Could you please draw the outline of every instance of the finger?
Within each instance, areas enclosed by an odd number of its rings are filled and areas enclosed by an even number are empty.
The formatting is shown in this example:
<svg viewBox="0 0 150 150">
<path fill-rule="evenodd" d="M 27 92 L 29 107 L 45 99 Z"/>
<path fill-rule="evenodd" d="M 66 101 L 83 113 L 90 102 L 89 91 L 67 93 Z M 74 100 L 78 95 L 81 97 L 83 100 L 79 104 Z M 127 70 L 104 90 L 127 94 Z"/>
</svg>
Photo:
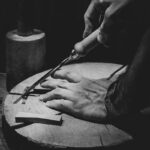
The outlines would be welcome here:
<svg viewBox="0 0 150 150">
<path fill-rule="evenodd" d="M 46 104 L 45 105 L 50 108 L 62 111 L 65 111 L 67 108 L 67 111 L 70 107 L 70 110 L 73 104 L 72 102 L 67 100 L 62 99 L 60 100 L 55 100 L 46 102 Z"/>
<path fill-rule="evenodd" d="M 53 78 L 50 76 L 49 76 L 41 82 L 40 83 L 40 84 L 49 80 Z"/>
<path fill-rule="evenodd" d="M 52 91 L 42 95 L 39 97 L 39 100 L 44 101 L 44 102 L 49 101 L 55 99 L 67 99 L 72 100 L 73 99 L 73 95 L 72 91 L 65 89 L 60 88 L 56 88 L 56 89 Z"/>
<path fill-rule="evenodd" d="M 47 79 L 43 81 L 40 85 L 42 86 L 40 87 L 52 89 L 56 88 L 56 81 L 54 82 L 53 80 L 55 79 L 50 79 L 52 78 L 48 79 Z"/>
<path fill-rule="evenodd" d="M 54 79 L 52 78 L 42 83 L 41 84 L 42 87 L 52 89 L 56 89 L 54 88 L 59 87 L 66 88 L 67 87 L 67 83 L 69 83 L 65 80 L 59 79 Z"/>
<path fill-rule="evenodd" d="M 121 20 L 123 19 L 116 19 L 116 16 L 115 16 L 120 8 L 122 7 L 123 3 L 112 3 L 106 10 L 105 12 L 103 21 L 100 27 L 100 33 L 97 38 L 99 42 L 104 44 L 107 48 L 107 46 L 112 44 L 114 39 L 115 35 L 117 35 L 117 31 L 118 33 L 122 27 L 123 25 L 124 27 L 124 23 L 121 23 Z"/>
<path fill-rule="evenodd" d="M 60 80 L 59 79 L 55 79 L 50 78 L 50 79 L 44 81 L 46 82 L 42 82 L 41 85 L 42 87 L 47 88 L 53 89 L 57 87 L 57 86 L 60 82 Z"/>
<path fill-rule="evenodd" d="M 100 2 L 98 2 L 95 0 L 96 1 L 91 1 L 91 2 L 84 16 L 85 28 L 84 32 L 83 33 L 83 38 L 87 37 L 93 30 L 93 29 L 95 25 L 97 21 L 98 23 L 98 16 L 100 12 L 99 5 L 100 7 Z"/>
<path fill-rule="evenodd" d="M 64 71 L 66 70 L 61 70 L 56 72 L 55 71 L 54 78 L 57 78 L 64 79 L 70 82 L 76 83 L 81 81 L 82 77 L 81 75 L 74 72 Z"/>
<path fill-rule="evenodd" d="M 91 22 L 92 21 L 86 20 L 85 21 L 85 28 L 83 34 L 83 38 L 85 38 L 92 33 L 94 27 L 93 26 Z"/>
</svg>

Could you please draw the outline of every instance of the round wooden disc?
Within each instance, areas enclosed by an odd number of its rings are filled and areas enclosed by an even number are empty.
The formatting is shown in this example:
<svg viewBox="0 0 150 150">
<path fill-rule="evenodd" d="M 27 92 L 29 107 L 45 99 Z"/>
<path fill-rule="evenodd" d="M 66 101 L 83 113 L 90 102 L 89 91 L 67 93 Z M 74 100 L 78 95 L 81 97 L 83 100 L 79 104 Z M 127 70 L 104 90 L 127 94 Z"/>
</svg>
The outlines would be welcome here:
<svg viewBox="0 0 150 150">
<path fill-rule="evenodd" d="M 132 136 L 128 134 L 122 130 L 110 124 L 102 124 L 94 123 L 78 119 L 73 117 L 66 114 L 62 114 L 63 120 L 62 125 L 53 125 L 49 124 L 35 123 L 22 127 L 14 129 L 16 133 L 38 144 L 49 146 L 69 147 L 80 148 L 87 148 L 111 146 L 116 145 L 132 140 Z M 20 96 L 8 94 L 5 100 L 4 105 L 4 115 L 8 124 L 12 127 L 18 125 L 15 121 L 15 116 L 19 111 L 39 113 L 57 113 L 57 111 L 52 110 L 46 107 L 43 103 L 39 101 L 38 97 L 30 96 L 27 100 L 25 105 L 20 102 L 14 105 L 13 102 Z M 102 63 L 82 63 L 80 64 L 76 64 L 64 66 L 63 68 L 69 70 L 79 73 L 88 78 L 94 79 L 98 79 L 107 77 L 114 71 L 121 66 L 116 64 Z M 47 72 L 47 71 L 40 73 L 35 75 L 25 80 L 13 88 L 11 92 L 21 93 L 26 86 L 29 86 Z"/>
</svg>

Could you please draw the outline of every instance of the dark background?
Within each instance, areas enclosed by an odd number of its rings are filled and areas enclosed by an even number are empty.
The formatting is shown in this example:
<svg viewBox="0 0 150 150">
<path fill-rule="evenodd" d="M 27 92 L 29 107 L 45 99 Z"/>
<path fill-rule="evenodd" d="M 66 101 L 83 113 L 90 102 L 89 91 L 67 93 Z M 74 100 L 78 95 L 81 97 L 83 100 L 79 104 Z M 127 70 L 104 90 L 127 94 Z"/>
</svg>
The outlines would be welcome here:
<svg viewBox="0 0 150 150">
<path fill-rule="evenodd" d="M 84 28 L 84 22 L 83 17 L 86 10 L 89 4 L 90 0 L 26 0 L 26 4 L 25 8 L 26 16 L 29 20 L 33 27 L 42 30 L 46 33 L 46 45 L 47 51 L 46 58 L 46 67 L 48 68 L 52 67 L 60 62 L 63 58 L 67 56 L 73 47 L 74 44 L 82 39 L 82 35 Z M 117 39 L 113 47 L 106 49 L 101 46 L 98 47 L 85 58 L 83 58 L 78 62 L 88 61 L 105 62 L 123 63 L 127 63 L 132 57 L 133 52 L 135 48 L 135 44 L 137 40 L 137 36 L 138 32 L 133 33 L 130 37 L 127 32 L 126 36 Z M 19 0 L 0 0 L 0 72 L 5 72 L 6 59 L 5 58 L 5 36 L 7 32 L 11 30 L 16 29 L 17 25 L 17 20 L 19 16 L 18 9 L 18 4 Z M 132 29 L 128 31 L 133 31 Z M 135 31 L 135 25 L 134 28 Z"/>
</svg>

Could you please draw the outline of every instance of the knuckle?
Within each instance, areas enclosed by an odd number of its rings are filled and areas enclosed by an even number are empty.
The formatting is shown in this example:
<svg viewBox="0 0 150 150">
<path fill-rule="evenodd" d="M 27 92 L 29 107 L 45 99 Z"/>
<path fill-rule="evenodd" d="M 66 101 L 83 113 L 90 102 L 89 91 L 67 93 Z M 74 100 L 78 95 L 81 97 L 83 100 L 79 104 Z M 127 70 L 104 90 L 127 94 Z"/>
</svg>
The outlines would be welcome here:
<svg viewBox="0 0 150 150">
<path fill-rule="evenodd" d="M 91 16 L 87 13 L 85 13 L 84 16 L 84 21 L 87 23 L 89 23 L 91 19 Z"/>
<path fill-rule="evenodd" d="M 67 83 L 66 80 L 61 80 L 60 83 L 61 85 L 65 85 Z"/>
<path fill-rule="evenodd" d="M 42 99 L 45 101 L 47 101 L 48 97 L 49 99 L 49 94 L 46 94 L 45 97 L 44 95 Z"/>
<path fill-rule="evenodd" d="M 64 108 L 64 104 L 63 103 L 59 101 L 58 104 L 59 108 L 63 109 Z"/>
<path fill-rule="evenodd" d="M 70 79 L 72 77 L 72 73 L 71 72 L 67 72 L 66 75 L 66 77 Z"/>
<path fill-rule="evenodd" d="M 62 82 L 61 80 L 57 86 L 57 87 L 61 87 L 59 88 L 64 87 L 65 87 L 66 83 L 66 81 L 62 80 Z"/>
<path fill-rule="evenodd" d="M 67 72 L 66 74 L 68 77 L 72 75 L 72 73 L 71 72 Z"/>
<path fill-rule="evenodd" d="M 60 88 L 56 88 L 54 92 L 55 95 L 60 95 L 58 94 L 62 91 L 61 90 Z"/>
<path fill-rule="evenodd" d="M 99 0 L 99 3 L 104 3 L 106 1 L 104 0 Z"/>
</svg>

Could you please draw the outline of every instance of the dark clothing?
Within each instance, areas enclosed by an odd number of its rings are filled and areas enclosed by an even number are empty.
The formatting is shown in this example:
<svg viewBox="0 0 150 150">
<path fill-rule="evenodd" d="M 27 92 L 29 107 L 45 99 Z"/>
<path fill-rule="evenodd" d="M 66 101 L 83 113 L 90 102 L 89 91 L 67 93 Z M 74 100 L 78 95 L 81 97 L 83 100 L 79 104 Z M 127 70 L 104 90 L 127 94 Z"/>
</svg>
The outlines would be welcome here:
<svg viewBox="0 0 150 150">
<path fill-rule="evenodd" d="M 150 27 L 144 34 L 138 48 L 136 53 L 132 61 L 128 66 L 127 71 L 123 74 L 113 83 L 111 85 L 108 90 L 108 92 L 106 98 L 106 105 L 108 113 L 108 115 L 111 119 L 114 116 L 118 116 L 127 114 L 132 113 L 140 112 L 143 108 L 150 106 L 150 94 L 149 96 L 150 74 L 149 68 L 150 62 Z"/>
</svg>

